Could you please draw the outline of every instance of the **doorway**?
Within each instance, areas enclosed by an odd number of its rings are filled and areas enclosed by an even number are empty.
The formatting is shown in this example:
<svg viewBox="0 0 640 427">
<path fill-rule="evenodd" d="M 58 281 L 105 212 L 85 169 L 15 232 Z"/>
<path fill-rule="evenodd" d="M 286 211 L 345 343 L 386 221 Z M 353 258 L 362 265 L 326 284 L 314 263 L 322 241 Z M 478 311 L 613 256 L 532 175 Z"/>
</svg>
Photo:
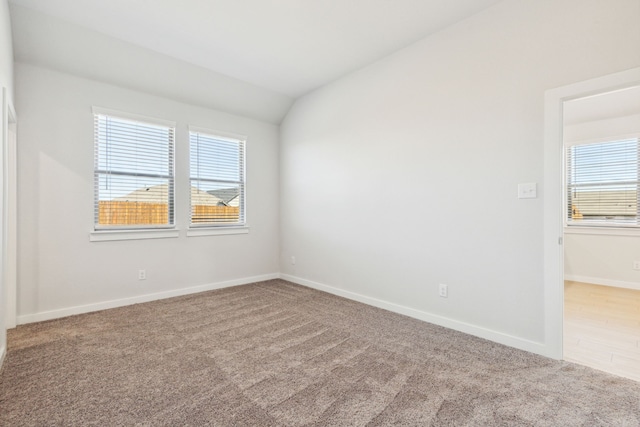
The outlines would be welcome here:
<svg viewBox="0 0 640 427">
<path fill-rule="evenodd" d="M 545 304 L 545 346 L 547 355 L 557 359 L 563 359 L 563 337 L 565 296 L 564 287 L 564 224 L 565 212 L 563 152 L 564 110 L 566 103 L 570 101 L 640 85 L 640 67 L 629 70 L 547 91 L 545 95 L 544 194 L 544 282 Z"/>
<path fill-rule="evenodd" d="M 564 334 L 563 353 L 566 360 L 625 377 L 640 381 L 640 267 L 640 243 L 638 191 L 640 132 L 640 85 L 563 102 L 563 138 L 565 159 L 564 188 L 565 223 L 564 232 Z"/>
</svg>

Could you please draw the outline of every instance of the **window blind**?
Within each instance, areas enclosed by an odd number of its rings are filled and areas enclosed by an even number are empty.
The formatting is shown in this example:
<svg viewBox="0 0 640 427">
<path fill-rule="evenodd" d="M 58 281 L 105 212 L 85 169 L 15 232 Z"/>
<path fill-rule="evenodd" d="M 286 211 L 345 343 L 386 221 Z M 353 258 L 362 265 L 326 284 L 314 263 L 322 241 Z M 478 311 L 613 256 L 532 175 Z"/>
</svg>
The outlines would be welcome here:
<svg viewBox="0 0 640 427">
<path fill-rule="evenodd" d="M 95 160 L 94 174 L 95 196 L 95 229 L 110 228 L 148 228 L 173 226 L 174 222 L 174 128 L 172 127 L 98 113 L 94 113 Z"/>
<path fill-rule="evenodd" d="M 190 221 L 192 226 L 203 226 L 240 225 L 245 223 L 245 140 L 232 138 L 196 131 L 190 131 L 190 178 L 191 188 Z"/>
<path fill-rule="evenodd" d="M 585 144 L 575 144 L 566 148 L 566 155 L 567 225 L 622 226 L 640 226 L 639 203 L 639 138 L 627 138 L 618 140 Z"/>
</svg>

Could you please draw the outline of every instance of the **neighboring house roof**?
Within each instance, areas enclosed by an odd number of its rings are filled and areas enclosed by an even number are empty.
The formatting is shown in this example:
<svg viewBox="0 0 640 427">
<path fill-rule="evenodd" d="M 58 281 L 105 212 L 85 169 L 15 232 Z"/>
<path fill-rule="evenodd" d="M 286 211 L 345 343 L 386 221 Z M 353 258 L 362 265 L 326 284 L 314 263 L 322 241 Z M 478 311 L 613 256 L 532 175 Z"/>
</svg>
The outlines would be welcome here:
<svg viewBox="0 0 640 427">
<path fill-rule="evenodd" d="M 207 192 L 200 190 L 195 187 L 191 187 L 191 204 L 195 205 L 219 206 L 225 202 L 220 198 Z"/>
<path fill-rule="evenodd" d="M 136 190 L 124 196 L 119 197 L 112 199 L 115 201 L 123 201 L 147 203 L 167 203 L 168 188 L 167 184 L 146 187 Z M 216 196 L 200 190 L 194 187 L 191 187 L 191 199 L 194 205 L 200 205 L 217 206 L 224 203 L 221 199 Z"/>
<path fill-rule="evenodd" d="M 239 188 L 222 188 L 224 189 L 211 190 L 207 191 L 207 193 L 221 200 L 224 205 L 229 206 L 239 206 Z"/>
</svg>

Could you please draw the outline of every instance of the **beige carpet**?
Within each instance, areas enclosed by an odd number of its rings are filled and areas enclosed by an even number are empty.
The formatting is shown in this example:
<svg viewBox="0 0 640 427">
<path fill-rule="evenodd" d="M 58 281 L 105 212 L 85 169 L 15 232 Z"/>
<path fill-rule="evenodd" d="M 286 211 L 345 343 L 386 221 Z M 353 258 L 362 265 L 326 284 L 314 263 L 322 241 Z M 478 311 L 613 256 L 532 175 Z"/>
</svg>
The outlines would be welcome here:
<svg viewBox="0 0 640 427">
<path fill-rule="evenodd" d="M 0 378 L 0 426 L 170 425 L 271 426 L 323 425 L 418 426 L 640 426 L 640 383 L 572 364 L 555 361 L 282 281 L 276 280 L 22 326 L 9 332 L 9 349 Z"/>
</svg>

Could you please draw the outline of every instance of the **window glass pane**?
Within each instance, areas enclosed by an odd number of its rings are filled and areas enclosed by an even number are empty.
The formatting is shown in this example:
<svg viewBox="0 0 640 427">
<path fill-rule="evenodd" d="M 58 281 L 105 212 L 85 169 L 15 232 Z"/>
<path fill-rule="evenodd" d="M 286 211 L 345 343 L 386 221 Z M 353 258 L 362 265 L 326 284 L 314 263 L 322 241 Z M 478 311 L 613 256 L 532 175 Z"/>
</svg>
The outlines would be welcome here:
<svg viewBox="0 0 640 427">
<path fill-rule="evenodd" d="M 191 196 L 191 207 L 192 223 L 196 224 L 209 223 L 236 223 L 240 221 L 241 189 L 240 185 L 235 185 L 201 181 L 192 181 Z"/>
<path fill-rule="evenodd" d="M 191 131 L 190 136 L 191 209 L 191 225 L 231 225 L 244 223 L 244 141 L 228 139 Z"/>
<path fill-rule="evenodd" d="M 578 145 L 571 147 L 572 166 L 572 184 L 586 184 L 638 181 L 638 159 L 637 142 L 633 140 L 583 145 Z"/>
<path fill-rule="evenodd" d="M 95 118 L 95 225 L 100 228 L 119 227 L 145 228 L 151 226 L 173 225 L 174 182 L 173 175 L 173 128 L 143 123 L 97 114 Z"/>
<path fill-rule="evenodd" d="M 191 175 L 203 179 L 237 181 L 241 180 L 241 150 L 237 141 L 228 141 L 200 134 L 192 134 L 191 139 Z"/>
<path fill-rule="evenodd" d="M 127 176 L 104 174 L 99 174 L 100 192 L 99 194 L 100 200 L 109 200 L 135 202 L 158 203 L 168 204 L 170 191 L 169 184 L 169 180 L 165 178 L 150 178 L 131 176 Z"/>
<path fill-rule="evenodd" d="M 165 128 L 103 116 L 98 125 L 98 169 L 124 172 L 169 175 L 169 164 L 168 160 L 172 149 L 172 130 Z"/>
<path fill-rule="evenodd" d="M 567 149 L 567 199 L 568 225 L 591 223 L 598 225 L 638 225 L 638 140 L 634 139 L 593 144 L 575 145 Z"/>
</svg>

